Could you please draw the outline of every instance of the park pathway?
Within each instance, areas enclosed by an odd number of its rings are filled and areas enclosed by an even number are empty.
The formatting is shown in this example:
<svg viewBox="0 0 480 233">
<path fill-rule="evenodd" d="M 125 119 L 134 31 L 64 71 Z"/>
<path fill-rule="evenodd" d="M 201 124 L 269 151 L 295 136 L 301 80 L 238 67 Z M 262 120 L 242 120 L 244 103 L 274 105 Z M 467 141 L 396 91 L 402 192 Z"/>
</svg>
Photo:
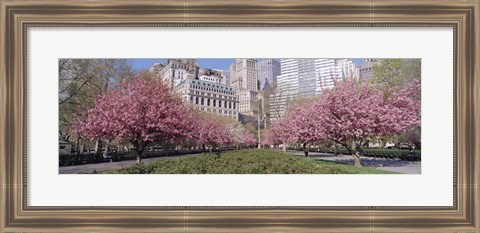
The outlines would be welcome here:
<svg viewBox="0 0 480 233">
<path fill-rule="evenodd" d="M 421 162 L 415 162 L 400 160 L 394 160 L 383 158 L 362 157 L 361 160 L 362 166 L 401 173 L 408 174 L 421 174 Z M 309 152 L 309 157 L 317 159 L 332 161 L 336 162 L 349 164 L 353 165 L 354 161 L 351 155 L 336 155 L 324 153 L 314 152 Z M 303 156 L 303 151 L 288 151 L 293 154 Z"/>
<path fill-rule="evenodd" d="M 123 161 L 113 162 L 107 163 L 87 164 L 83 165 L 69 166 L 63 166 L 59 167 L 59 174 L 90 174 L 96 172 L 104 171 L 113 170 L 131 167 L 136 165 L 136 160 L 127 160 Z M 174 160 L 184 158 L 192 157 L 202 155 L 202 153 L 196 153 L 198 154 L 177 155 L 179 156 L 162 157 L 142 159 L 142 163 L 148 163 L 156 161 L 161 161 Z"/>
</svg>

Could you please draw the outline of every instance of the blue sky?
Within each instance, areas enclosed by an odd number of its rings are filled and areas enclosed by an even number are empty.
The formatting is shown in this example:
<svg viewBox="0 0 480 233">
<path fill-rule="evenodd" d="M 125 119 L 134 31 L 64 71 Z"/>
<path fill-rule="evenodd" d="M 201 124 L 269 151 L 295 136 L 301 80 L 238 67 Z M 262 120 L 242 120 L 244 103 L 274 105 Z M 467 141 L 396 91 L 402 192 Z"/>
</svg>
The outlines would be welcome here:
<svg viewBox="0 0 480 233">
<path fill-rule="evenodd" d="M 196 59 L 199 64 L 201 68 L 208 68 L 215 69 L 228 70 L 230 65 L 234 63 L 235 59 L 236 58 L 228 59 L 216 59 L 210 58 L 212 59 Z M 166 61 L 166 58 L 156 58 L 152 59 L 127 59 L 132 62 L 134 69 L 138 71 L 138 70 L 145 69 L 149 69 L 153 63 L 158 62 L 162 62 Z M 355 58 L 357 59 L 352 59 L 354 63 L 359 64 L 360 64 L 366 59 L 364 58 Z M 257 59 L 260 60 L 262 59 Z"/>
</svg>

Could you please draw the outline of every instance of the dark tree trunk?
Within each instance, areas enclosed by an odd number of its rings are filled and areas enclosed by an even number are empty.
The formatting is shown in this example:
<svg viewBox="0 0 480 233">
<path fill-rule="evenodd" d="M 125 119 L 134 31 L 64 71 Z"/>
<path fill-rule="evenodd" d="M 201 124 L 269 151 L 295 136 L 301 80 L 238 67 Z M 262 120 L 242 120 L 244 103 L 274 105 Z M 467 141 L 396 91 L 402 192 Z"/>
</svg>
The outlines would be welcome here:
<svg viewBox="0 0 480 233">
<path fill-rule="evenodd" d="M 76 144 L 76 154 L 79 155 L 80 155 L 80 139 L 81 138 L 77 137 Z"/>
<path fill-rule="evenodd" d="M 79 151 L 80 154 L 84 154 L 85 147 L 85 143 L 81 143 L 83 144 L 80 144 Z"/>
<path fill-rule="evenodd" d="M 94 158 L 94 160 L 96 163 L 99 159 L 100 161 L 102 146 L 103 148 L 103 144 L 101 140 L 98 140 L 96 143 Z"/>
<path fill-rule="evenodd" d="M 103 153 L 103 157 L 106 158 L 107 158 L 108 154 L 109 146 L 109 141 L 107 141 L 105 145 L 105 151 Z"/>
<path fill-rule="evenodd" d="M 304 153 L 304 156 L 307 157 L 308 157 L 308 153 L 307 142 L 304 142 L 302 145 Z"/>
<path fill-rule="evenodd" d="M 96 141 L 95 150 L 95 154 L 100 154 L 101 152 L 102 145 L 102 141 L 101 140 L 97 140 L 99 141 Z"/>
<path fill-rule="evenodd" d="M 141 150 L 137 149 L 136 152 L 136 165 L 140 165 L 142 162 L 142 160 L 143 150 Z"/>
<path fill-rule="evenodd" d="M 142 163 L 142 159 L 144 150 L 145 149 L 145 145 L 143 141 L 139 141 L 136 146 L 136 158 L 137 156 L 136 164 L 139 165 Z"/>
</svg>

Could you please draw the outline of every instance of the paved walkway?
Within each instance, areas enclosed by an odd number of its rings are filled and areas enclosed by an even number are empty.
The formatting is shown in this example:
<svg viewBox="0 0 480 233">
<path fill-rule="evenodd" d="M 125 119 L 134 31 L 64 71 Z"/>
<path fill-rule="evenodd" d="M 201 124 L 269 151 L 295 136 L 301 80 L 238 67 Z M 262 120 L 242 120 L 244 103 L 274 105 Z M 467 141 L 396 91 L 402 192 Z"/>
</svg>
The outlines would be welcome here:
<svg viewBox="0 0 480 233">
<path fill-rule="evenodd" d="M 382 158 L 362 157 L 361 162 L 362 166 L 375 168 L 378 169 L 396 172 L 407 174 L 421 174 L 421 162 L 415 162 L 400 160 L 394 160 Z M 309 152 L 309 157 L 316 158 L 323 160 L 333 161 L 343 163 L 354 165 L 354 158 L 350 155 L 337 155 L 315 152 Z M 303 151 L 288 151 L 291 153 L 298 155 L 303 155 Z"/>
<path fill-rule="evenodd" d="M 59 167 L 59 174 L 89 174 L 94 172 L 94 171 L 98 172 L 102 171 L 113 170 L 131 167 L 136 165 L 136 160 L 127 160 L 123 161 L 113 162 L 107 163 L 87 164 L 83 165 L 69 166 L 65 166 Z M 177 155 L 179 156 L 162 157 L 142 159 L 142 163 L 148 163 L 156 161 L 161 161 L 174 160 L 202 155 L 202 153 L 196 153 L 198 154 Z"/>
</svg>

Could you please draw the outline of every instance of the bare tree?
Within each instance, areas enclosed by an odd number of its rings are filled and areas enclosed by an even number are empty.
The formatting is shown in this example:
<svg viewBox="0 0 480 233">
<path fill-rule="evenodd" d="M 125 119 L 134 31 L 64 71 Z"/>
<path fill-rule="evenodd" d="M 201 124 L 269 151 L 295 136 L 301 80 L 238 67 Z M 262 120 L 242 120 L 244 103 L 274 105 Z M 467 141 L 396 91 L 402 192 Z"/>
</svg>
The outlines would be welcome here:
<svg viewBox="0 0 480 233">
<path fill-rule="evenodd" d="M 78 153 L 86 142 L 81 143 L 81 138 L 72 138 L 70 126 L 75 120 L 77 115 L 85 111 L 89 108 L 93 106 L 95 99 L 110 88 L 116 88 L 119 82 L 125 79 L 131 79 L 134 75 L 132 67 L 126 59 L 59 59 L 58 69 L 59 79 L 59 87 L 58 92 L 59 104 L 59 132 L 61 136 L 67 140 L 76 142 L 76 149 Z M 101 149 L 101 142 L 96 142 L 97 154 Z"/>
</svg>

